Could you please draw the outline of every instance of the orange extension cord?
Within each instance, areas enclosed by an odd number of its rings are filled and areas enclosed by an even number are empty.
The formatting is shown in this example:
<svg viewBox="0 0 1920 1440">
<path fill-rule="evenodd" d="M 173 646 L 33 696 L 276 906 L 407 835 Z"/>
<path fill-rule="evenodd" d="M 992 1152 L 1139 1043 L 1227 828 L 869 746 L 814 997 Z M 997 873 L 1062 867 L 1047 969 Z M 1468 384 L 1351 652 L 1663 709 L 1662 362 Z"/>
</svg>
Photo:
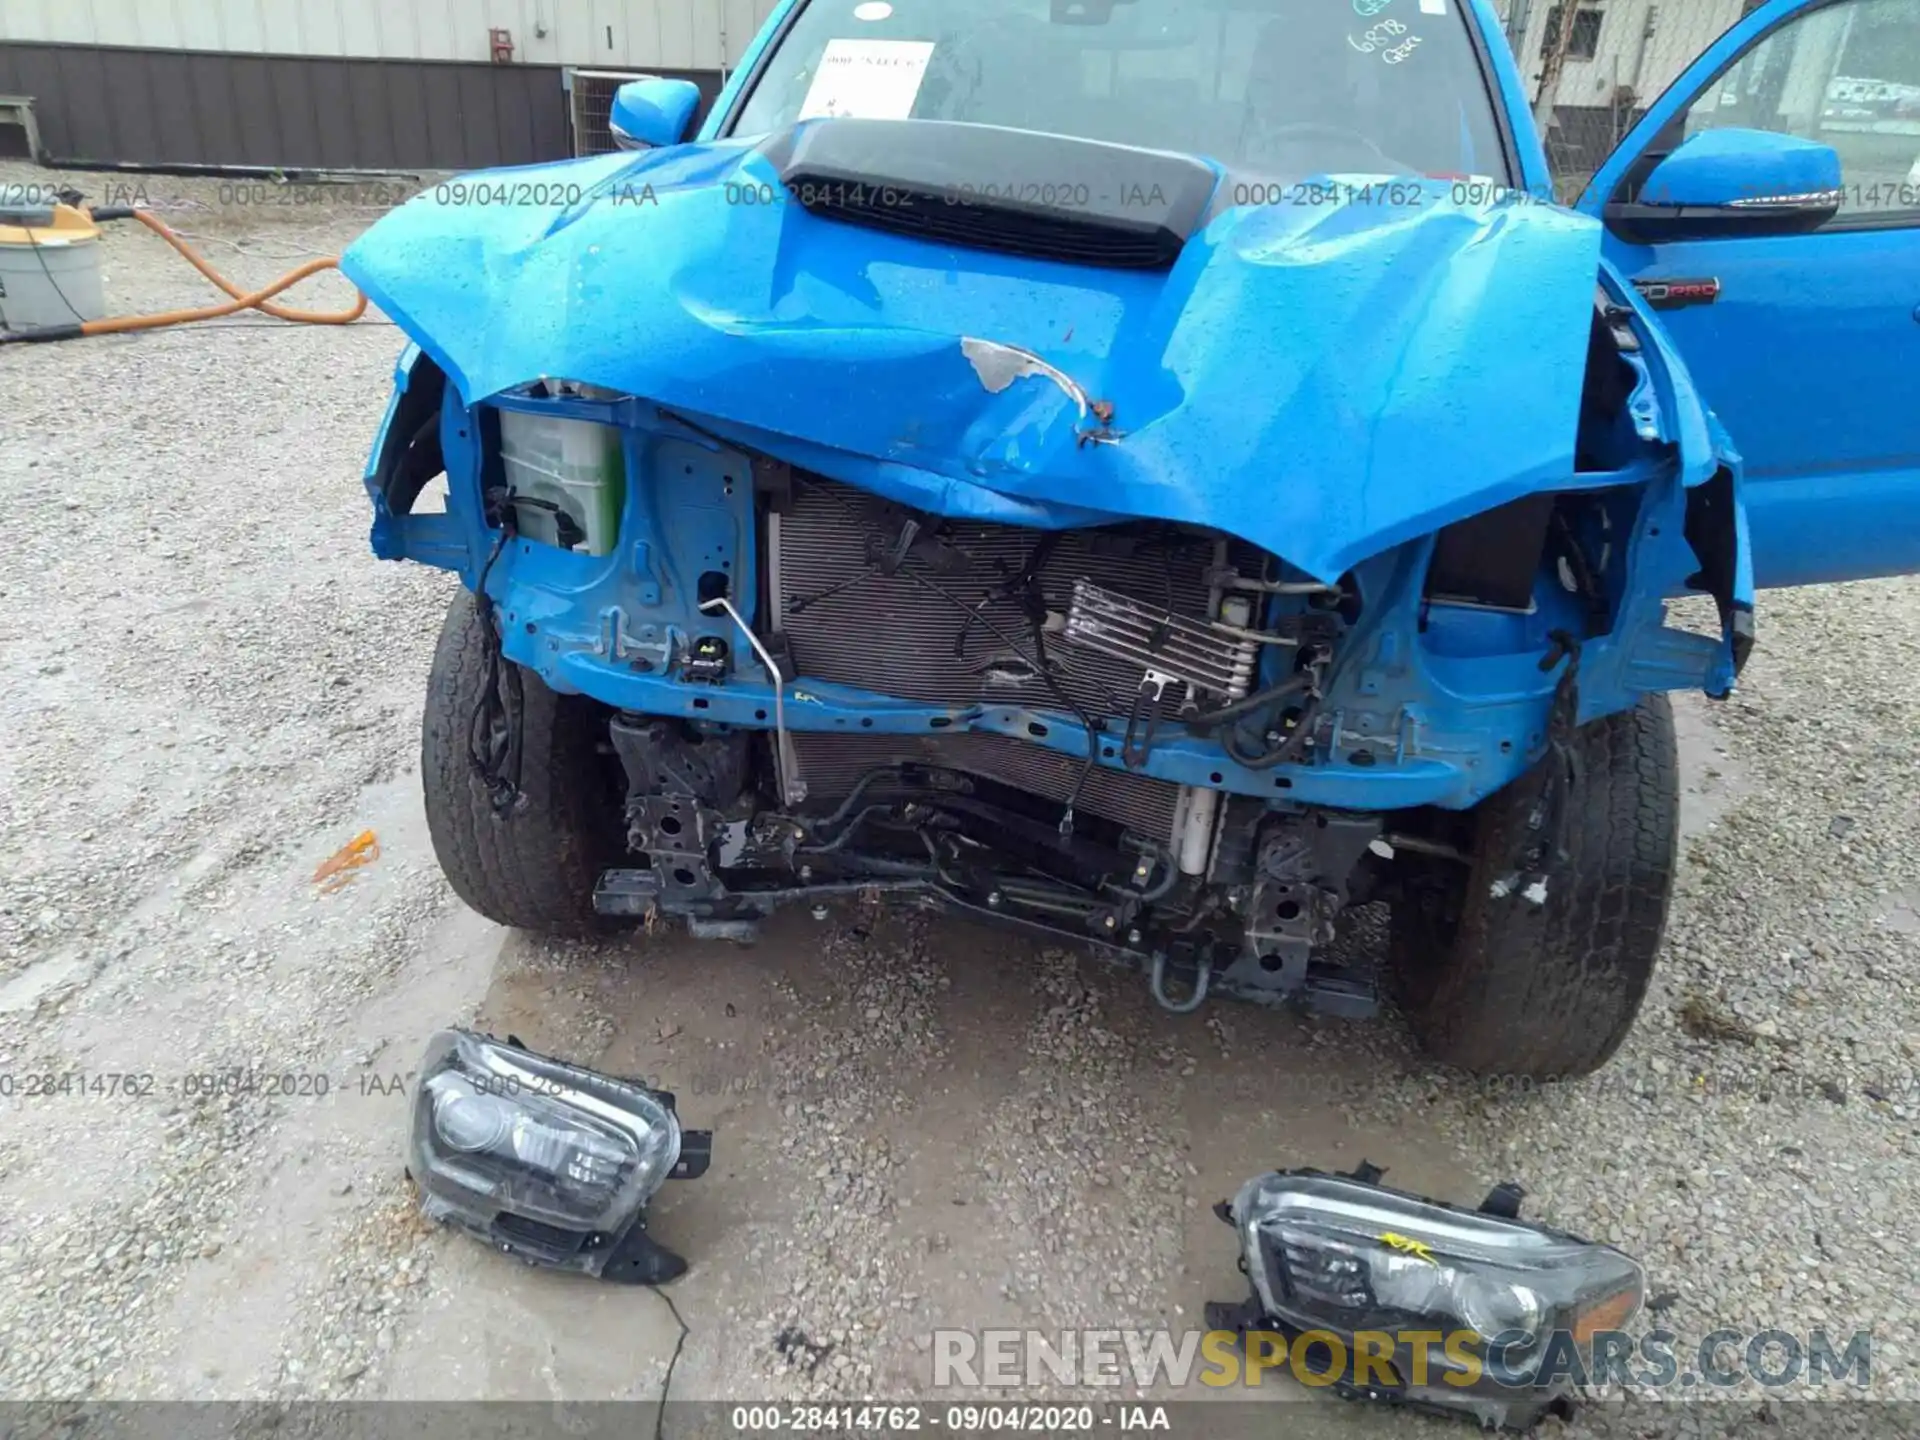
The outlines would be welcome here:
<svg viewBox="0 0 1920 1440">
<path fill-rule="evenodd" d="M 219 318 L 249 309 L 296 324 L 345 325 L 359 319 L 369 305 L 366 296 L 356 290 L 356 302 L 340 312 L 307 310 L 273 303 L 273 298 L 315 274 L 338 267 L 338 257 L 321 257 L 304 263 L 259 290 L 246 293 L 212 267 L 197 251 L 155 215 L 144 209 L 105 207 L 88 215 L 95 222 L 132 217 L 164 240 L 214 285 L 230 297 L 226 303 L 143 315 L 112 317 L 18 333 L 6 338 L 22 340 L 73 338 L 142 331 Z"/>
</svg>

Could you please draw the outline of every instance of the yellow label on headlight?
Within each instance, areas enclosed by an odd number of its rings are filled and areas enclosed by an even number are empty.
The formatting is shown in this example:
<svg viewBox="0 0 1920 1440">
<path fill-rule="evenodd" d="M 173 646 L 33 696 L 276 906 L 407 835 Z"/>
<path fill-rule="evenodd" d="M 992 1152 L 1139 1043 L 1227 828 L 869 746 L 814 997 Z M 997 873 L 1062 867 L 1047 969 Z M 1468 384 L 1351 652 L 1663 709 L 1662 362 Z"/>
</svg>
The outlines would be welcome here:
<svg viewBox="0 0 1920 1440">
<path fill-rule="evenodd" d="M 1377 1237 L 1380 1242 L 1393 1250 L 1414 1256 L 1431 1264 L 1438 1264 L 1427 1243 L 1393 1232 L 1386 1232 Z"/>
</svg>

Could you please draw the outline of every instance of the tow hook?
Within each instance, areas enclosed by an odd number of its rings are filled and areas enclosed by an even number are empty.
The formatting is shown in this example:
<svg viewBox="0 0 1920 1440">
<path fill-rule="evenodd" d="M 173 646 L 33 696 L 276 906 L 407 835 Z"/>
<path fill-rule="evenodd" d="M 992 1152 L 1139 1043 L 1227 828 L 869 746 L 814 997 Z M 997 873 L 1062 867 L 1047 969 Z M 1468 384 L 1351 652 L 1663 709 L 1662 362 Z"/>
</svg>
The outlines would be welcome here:
<svg viewBox="0 0 1920 1440">
<path fill-rule="evenodd" d="M 1153 956 L 1149 976 L 1150 990 L 1155 1001 L 1163 1008 L 1173 1014 L 1190 1014 L 1198 1010 L 1207 998 L 1212 974 L 1212 963 L 1209 957 L 1202 957 L 1190 992 L 1185 1000 L 1177 1002 L 1168 997 L 1166 986 L 1167 953 L 1157 950 Z"/>
</svg>

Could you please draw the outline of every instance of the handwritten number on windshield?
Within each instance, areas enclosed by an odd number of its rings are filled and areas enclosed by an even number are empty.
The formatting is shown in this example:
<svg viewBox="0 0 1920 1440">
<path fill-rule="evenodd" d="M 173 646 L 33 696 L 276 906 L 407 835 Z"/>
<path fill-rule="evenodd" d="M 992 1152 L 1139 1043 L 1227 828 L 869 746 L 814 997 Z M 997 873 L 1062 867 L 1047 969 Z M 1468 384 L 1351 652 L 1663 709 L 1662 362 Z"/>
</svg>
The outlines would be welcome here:
<svg viewBox="0 0 1920 1440">
<path fill-rule="evenodd" d="M 1384 63 L 1391 65 L 1403 63 L 1421 43 L 1421 37 L 1408 34 L 1407 26 L 1396 20 L 1388 19 L 1380 22 L 1356 37 L 1352 35 L 1347 36 L 1350 47 L 1364 54 L 1380 53 Z"/>
<path fill-rule="evenodd" d="M 1396 20 L 1390 19 L 1380 22 L 1364 32 L 1359 38 L 1349 35 L 1349 44 L 1358 51 L 1369 54 L 1374 53 L 1384 45 L 1408 33 L 1406 25 Z"/>
</svg>

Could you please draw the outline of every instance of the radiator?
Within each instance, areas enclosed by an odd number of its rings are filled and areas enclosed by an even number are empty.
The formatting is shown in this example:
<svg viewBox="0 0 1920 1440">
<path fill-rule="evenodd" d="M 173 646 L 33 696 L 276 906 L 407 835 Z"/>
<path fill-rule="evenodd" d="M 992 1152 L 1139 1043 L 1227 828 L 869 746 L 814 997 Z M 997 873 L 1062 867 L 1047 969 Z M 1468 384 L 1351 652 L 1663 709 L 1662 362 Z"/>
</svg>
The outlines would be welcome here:
<svg viewBox="0 0 1920 1440">
<path fill-rule="evenodd" d="M 947 707 L 982 705 L 1071 713 L 1034 664 L 1033 622 L 1016 598 L 995 593 L 1032 563 L 1046 532 L 971 522 L 950 522 L 894 575 L 864 575 L 898 538 L 909 513 L 851 487 L 812 478 L 797 486 L 790 511 L 780 517 L 775 581 L 780 623 L 798 675 Z M 1257 572 L 1259 554 L 1235 543 L 1222 558 L 1212 537 L 1160 527 L 1134 527 L 1064 532 L 1054 536 L 1035 572 L 1055 629 L 1043 639 L 1059 683 L 1081 708 L 1108 723 L 1108 740 L 1117 749 L 1142 680 L 1141 664 L 1069 643 L 1057 627 L 1072 605 L 1076 580 L 1185 616 L 1204 620 L 1209 602 L 1207 571 L 1222 560 Z M 913 736 L 797 734 L 801 767 L 812 796 L 843 795 L 861 773 L 877 765 L 912 759 L 975 773 L 1062 801 L 1073 791 L 1082 761 L 1012 737 L 966 734 Z M 1104 767 L 1091 774 L 1079 806 L 1161 841 L 1170 836 L 1179 787 Z"/>
</svg>

